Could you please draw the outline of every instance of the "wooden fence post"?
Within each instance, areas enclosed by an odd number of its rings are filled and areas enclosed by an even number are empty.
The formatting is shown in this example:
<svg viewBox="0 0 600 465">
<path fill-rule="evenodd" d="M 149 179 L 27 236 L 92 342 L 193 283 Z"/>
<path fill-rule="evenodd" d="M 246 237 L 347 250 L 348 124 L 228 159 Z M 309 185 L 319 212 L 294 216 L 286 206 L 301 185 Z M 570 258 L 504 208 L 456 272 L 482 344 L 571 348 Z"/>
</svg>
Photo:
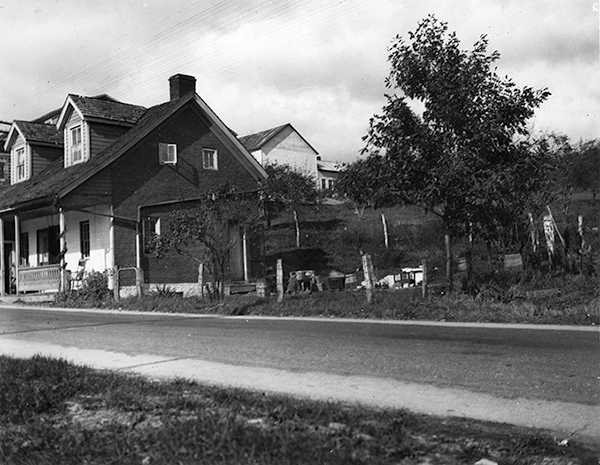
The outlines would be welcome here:
<svg viewBox="0 0 600 465">
<path fill-rule="evenodd" d="M 205 264 L 201 263 L 198 266 L 198 283 L 200 290 L 200 297 L 203 298 L 204 296 L 204 282 L 203 278 L 204 272 L 204 265 Z"/>
<path fill-rule="evenodd" d="M 422 277 L 422 297 L 423 299 L 427 298 L 428 286 L 428 279 L 427 260 L 423 258 L 422 263 L 422 268 L 423 272 Z"/>
<path fill-rule="evenodd" d="M 364 275 L 366 283 L 366 292 L 367 302 L 371 304 L 373 297 L 373 270 L 371 256 L 367 254 L 362 254 L 362 263 Z"/>
<path fill-rule="evenodd" d="M 278 302 L 282 301 L 284 296 L 284 292 L 283 271 L 283 263 L 282 259 L 278 259 L 277 262 L 276 276 L 277 290 L 277 298 Z"/>
<path fill-rule="evenodd" d="M 115 267 L 113 271 L 114 275 L 113 276 L 113 293 L 114 299 L 115 301 L 119 301 L 120 297 L 120 287 L 119 268 Z"/>
</svg>

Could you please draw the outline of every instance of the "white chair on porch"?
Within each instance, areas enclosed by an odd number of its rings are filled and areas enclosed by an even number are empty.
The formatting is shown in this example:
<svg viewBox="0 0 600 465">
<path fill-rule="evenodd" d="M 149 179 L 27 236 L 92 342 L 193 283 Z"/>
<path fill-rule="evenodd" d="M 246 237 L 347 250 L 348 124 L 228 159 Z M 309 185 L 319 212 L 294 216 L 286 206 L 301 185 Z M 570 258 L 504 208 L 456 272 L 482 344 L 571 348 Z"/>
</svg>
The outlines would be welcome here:
<svg viewBox="0 0 600 465">
<path fill-rule="evenodd" d="M 71 290 L 80 289 L 82 285 L 83 280 L 85 273 L 85 269 L 87 260 L 81 259 L 78 263 L 78 267 L 76 273 L 71 275 Z"/>
</svg>

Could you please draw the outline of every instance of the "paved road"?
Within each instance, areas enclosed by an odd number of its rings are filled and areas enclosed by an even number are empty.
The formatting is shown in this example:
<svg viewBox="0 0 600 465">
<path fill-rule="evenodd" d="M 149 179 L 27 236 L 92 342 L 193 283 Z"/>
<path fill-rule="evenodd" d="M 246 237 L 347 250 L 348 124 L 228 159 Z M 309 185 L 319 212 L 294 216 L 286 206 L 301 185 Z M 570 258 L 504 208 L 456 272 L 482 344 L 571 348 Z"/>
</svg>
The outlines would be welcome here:
<svg viewBox="0 0 600 465">
<path fill-rule="evenodd" d="M 508 399 L 524 398 L 592 405 L 600 405 L 600 342 L 597 329 L 578 330 L 574 328 L 557 330 L 529 327 L 432 325 L 324 320 L 200 317 L 150 314 L 78 312 L 2 307 L 0 311 L 0 340 L 26 341 L 33 345 L 43 343 L 89 350 L 104 350 L 133 356 L 152 354 L 169 360 L 188 359 L 238 366 L 282 370 L 295 373 L 311 372 L 392 380 L 444 388 L 460 389 Z"/>
</svg>

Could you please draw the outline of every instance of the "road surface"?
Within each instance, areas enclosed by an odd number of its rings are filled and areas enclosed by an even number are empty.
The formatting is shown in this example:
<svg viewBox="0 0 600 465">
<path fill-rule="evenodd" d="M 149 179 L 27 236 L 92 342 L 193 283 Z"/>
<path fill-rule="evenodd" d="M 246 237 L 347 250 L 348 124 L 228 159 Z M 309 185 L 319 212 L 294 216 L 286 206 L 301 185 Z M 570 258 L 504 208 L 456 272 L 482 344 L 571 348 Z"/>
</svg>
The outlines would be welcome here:
<svg viewBox="0 0 600 465">
<path fill-rule="evenodd" d="M 3 306 L 0 310 L 0 352 L 18 354 L 46 351 L 101 367 L 129 369 L 155 375 L 178 375 L 217 383 L 389 406 L 402 406 L 431 413 L 460 414 L 476 417 L 470 410 L 483 410 L 481 418 L 552 428 L 563 425 L 564 430 L 582 429 L 588 434 L 595 434 L 594 415 L 599 414 L 600 342 L 597 328 L 435 324 L 407 322 L 344 321 L 329 319 L 298 319 L 140 314 L 124 312 L 67 311 Z M 532 414 L 524 406 L 533 406 L 547 418 L 542 421 L 528 419 Z M 572 417 L 572 422 L 560 423 L 557 416 Z M 493 413 L 511 407 L 503 417 Z"/>
</svg>

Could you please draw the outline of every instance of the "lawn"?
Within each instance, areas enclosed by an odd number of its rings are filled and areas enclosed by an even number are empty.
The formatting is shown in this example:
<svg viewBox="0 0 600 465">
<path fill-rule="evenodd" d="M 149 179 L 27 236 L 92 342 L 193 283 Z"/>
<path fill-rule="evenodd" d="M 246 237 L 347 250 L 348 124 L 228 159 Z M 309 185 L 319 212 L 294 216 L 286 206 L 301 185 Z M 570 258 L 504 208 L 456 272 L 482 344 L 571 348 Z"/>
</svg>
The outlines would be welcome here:
<svg viewBox="0 0 600 465">
<path fill-rule="evenodd" d="M 26 360 L 0 356 L 0 464 L 214 464 L 218 463 L 241 464 L 473 464 L 483 458 L 500 464 L 595 464 L 600 452 L 595 445 L 570 438 L 554 437 L 550 432 L 465 419 L 418 415 L 402 410 L 379 410 L 328 402 L 324 403 L 226 388 L 204 386 L 181 379 L 159 382 L 135 375 L 102 371 L 40 356 Z"/>
</svg>

